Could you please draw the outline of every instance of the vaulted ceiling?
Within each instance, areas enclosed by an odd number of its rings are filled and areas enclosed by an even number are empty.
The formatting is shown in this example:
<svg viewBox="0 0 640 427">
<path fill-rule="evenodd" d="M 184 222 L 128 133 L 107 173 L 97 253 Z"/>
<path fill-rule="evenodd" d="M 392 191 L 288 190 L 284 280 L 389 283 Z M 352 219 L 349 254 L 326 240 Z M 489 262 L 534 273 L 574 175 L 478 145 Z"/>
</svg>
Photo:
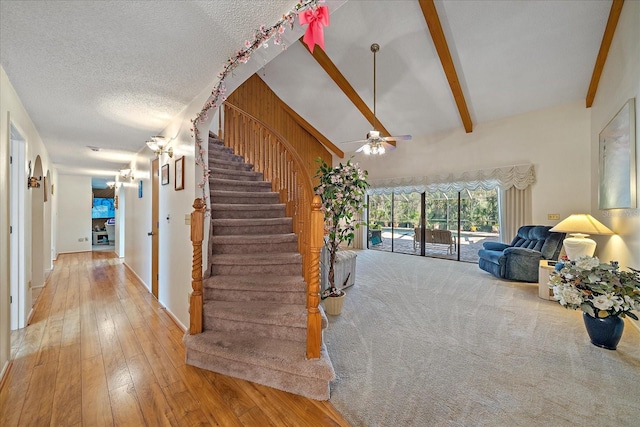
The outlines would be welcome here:
<svg viewBox="0 0 640 427">
<path fill-rule="evenodd" d="M 471 128 L 485 122 L 579 100 L 585 100 L 613 1 L 497 1 L 449 0 L 432 2 L 414 0 L 366 1 L 327 1 L 332 13 L 325 34 L 325 51 L 312 56 L 302 43 L 294 38 L 284 52 L 275 45 L 248 61 L 281 99 L 343 151 L 355 148 L 339 142 L 363 138 L 373 126 L 361 110 L 373 110 L 373 56 L 369 45 L 378 42 L 376 108 L 377 118 L 391 134 L 412 134 L 414 138 L 457 128 Z M 0 6 L 0 61 L 59 170 L 86 173 L 113 172 L 127 164 L 132 155 L 139 151 L 148 137 L 160 131 L 199 94 L 213 86 L 217 73 L 261 24 L 273 24 L 294 5 L 290 0 L 122 2 L 109 0 L 101 2 L 51 1 L 1 1 Z M 354 93 L 346 92 L 335 82 L 346 81 Z M 87 146 L 101 147 L 101 152 L 92 152 Z M 441 29 L 433 28 L 434 15 Z M 461 98 L 469 115 L 460 105 Z"/>
</svg>

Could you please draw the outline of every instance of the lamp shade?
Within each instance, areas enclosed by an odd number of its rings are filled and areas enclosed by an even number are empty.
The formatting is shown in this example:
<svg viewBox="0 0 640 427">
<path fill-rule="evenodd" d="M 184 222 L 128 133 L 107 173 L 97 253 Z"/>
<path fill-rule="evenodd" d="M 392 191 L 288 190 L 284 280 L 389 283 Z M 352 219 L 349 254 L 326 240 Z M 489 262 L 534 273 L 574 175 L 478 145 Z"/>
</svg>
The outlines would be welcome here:
<svg viewBox="0 0 640 427">
<path fill-rule="evenodd" d="M 572 214 L 549 230 L 554 232 L 573 233 L 577 233 L 589 235 L 597 234 L 604 235 L 611 235 L 615 233 L 589 214 Z"/>
<path fill-rule="evenodd" d="M 549 230 L 555 232 L 569 233 L 572 237 L 567 237 L 563 242 L 564 248 L 567 256 L 571 261 L 576 260 L 583 256 L 593 256 L 597 244 L 594 240 L 587 238 L 590 234 L 613 235 L 613 231 L 588 214 L 573 214 Z"/>
</svg>

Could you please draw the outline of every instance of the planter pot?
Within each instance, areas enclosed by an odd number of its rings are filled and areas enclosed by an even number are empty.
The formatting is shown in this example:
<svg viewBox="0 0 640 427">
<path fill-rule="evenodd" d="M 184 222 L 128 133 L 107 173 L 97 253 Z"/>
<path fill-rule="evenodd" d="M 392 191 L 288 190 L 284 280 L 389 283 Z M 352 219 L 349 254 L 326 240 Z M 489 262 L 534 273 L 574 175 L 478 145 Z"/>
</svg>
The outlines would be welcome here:
<svg viewBox="0 0 640 427">
<path fill-rule="evenodd" d="M 330 315 L 340 315 L 343 306 L 345 295 L 337 297 L 329 297 L 324 300 L 324 304 L 325 312 Z"/>
<path fill-rule="evenodd" d="M 615 350 L 622 336 L 624 325 L 623 319 L 618 316 L 610 316 L 603 318 L 596 318 L 592 317 L 586 313 L 583 313 L 583 319 L 592 344 L 599 347 L 611 350 Z"/>
</svg>

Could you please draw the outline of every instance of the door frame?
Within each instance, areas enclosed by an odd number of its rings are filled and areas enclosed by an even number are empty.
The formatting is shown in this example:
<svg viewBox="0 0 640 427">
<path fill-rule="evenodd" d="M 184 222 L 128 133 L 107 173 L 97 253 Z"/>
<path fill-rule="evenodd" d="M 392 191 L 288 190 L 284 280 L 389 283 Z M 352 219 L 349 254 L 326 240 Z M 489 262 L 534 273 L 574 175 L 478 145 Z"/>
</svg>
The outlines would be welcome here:
<svg viewBox="0 0 640 427">
<path fill-rule="evenodd" d="M 10 330 L 25 328 L 27 319 L 26 294 L 27 290 L 26 279 L 26 260 L 25 223 L 27 219 L 25 206 L 26 194 L 26 142 L 20 131 L 10 120 L 10 153 L 11 159 L 10 170 L 10 252 L 10 313 Z"/>
<path fill-rule="evenodd" d="M 152 180 L 152 228 L 151 235 L 152 239 L 151 272 L 151 290 L 153 295 L 158 299 L 159 291 L 159 209 L 159 158 L 156 157 L 152 162 L 152 172 L 151 176 Z"/>
</svg>

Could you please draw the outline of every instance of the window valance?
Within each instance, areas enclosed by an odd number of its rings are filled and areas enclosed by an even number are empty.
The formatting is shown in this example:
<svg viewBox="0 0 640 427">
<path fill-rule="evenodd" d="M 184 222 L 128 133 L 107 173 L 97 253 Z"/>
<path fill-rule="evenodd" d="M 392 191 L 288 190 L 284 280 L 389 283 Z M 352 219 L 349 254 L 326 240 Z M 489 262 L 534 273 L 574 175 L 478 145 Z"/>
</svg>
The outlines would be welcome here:
<svg viewBox="0 0 640 427">
<path fill-rule="evenodd" d="M 439 175 L 416 177 L 389 178 L 376 180 L 369 180 L 370 187 L 367 192 L 371 194 L 381 194 L 421 192 L 454 191 L 485 189 L 486 190 L 497 188 L 506 190 L 512 187 L 522 190 L 535 183 L 535 172 L 533 164 L 481 170 L 444 175 Z"/>
</svg>

